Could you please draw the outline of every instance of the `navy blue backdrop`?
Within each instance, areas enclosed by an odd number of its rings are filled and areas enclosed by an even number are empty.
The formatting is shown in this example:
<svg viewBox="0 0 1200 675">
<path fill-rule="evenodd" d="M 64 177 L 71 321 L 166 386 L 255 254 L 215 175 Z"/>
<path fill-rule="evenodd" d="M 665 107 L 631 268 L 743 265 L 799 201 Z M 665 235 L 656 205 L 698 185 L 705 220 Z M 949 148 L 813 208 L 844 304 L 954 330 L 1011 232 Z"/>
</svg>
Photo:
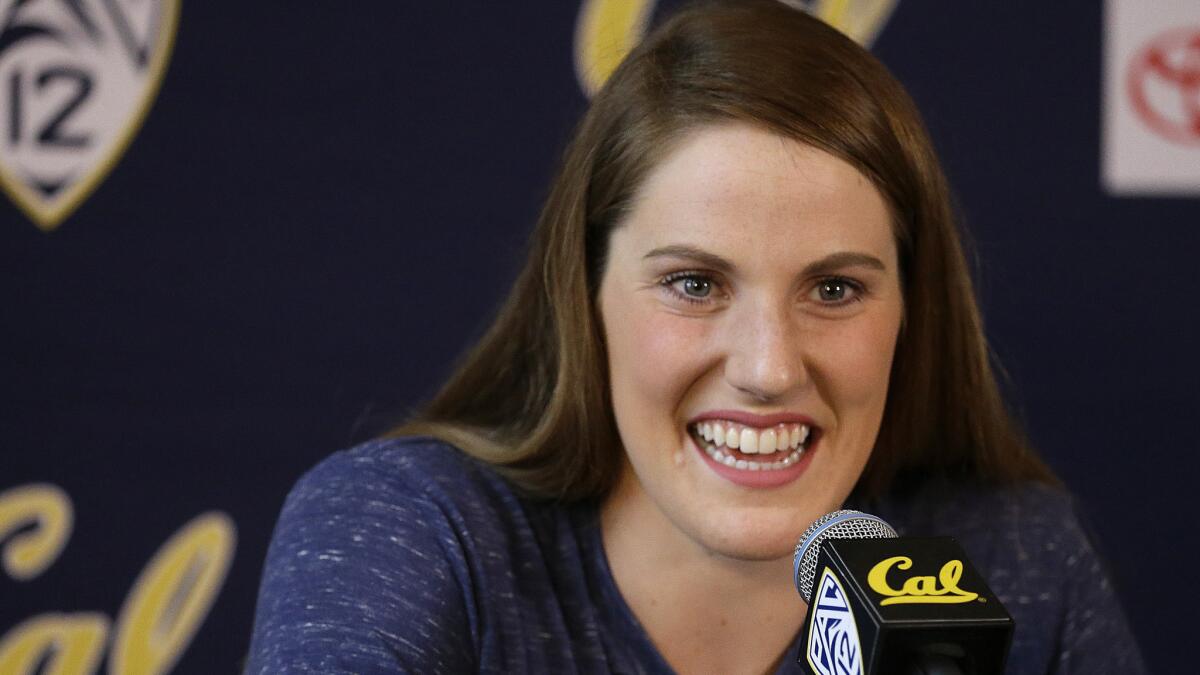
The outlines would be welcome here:
<svg viewBox="0 0 1200 675">
<path fill-rule="evenodd" d="M 175 671 L 236 671 L 247 647 L 257 581 L 274 518 L 292 481 L 324 455 L 377 434 L 430 394 L 458 354 L 478 335 L 511 281 L 557 157 L 586 103 L 571 61 L 579 2 L 359 2 L 190 2 L 183 5 L 173 55 L 158 97 L 127 152 L 90 198 L 52 232 L 41 231 L 9 201 L 0 199 L 0 491 L 34 483 L 56 484 L 74 504 L 74 529 L 61 554 L 42 574 L 22 582 L 0 574 L 0 635 L 40 614 L 89 611 L 116 619 L 140 572 L 169 537 L 201 512 L 221 511 L 237 526 L 236 548 L 228 576 Z M 872 48 L 909 88 L 924 112 L 974 239 L 987 329 L 1010 380 L 1007 393 L 1039 449 L 1080 498 L 1107 554 L 1148 660 L 1157 672 L 1183 672 L 1191 563 L 1182 546 L 1199 534 L 1190 498 L 1198 468 L 1191 427 L 1200 399 L 1195 387 L 1200 199 L 1193 197 L 1112 197 L 1100 184 L 1103 20 L 1099 3 L 920 3 L 901 0 Z"/>
</svg>

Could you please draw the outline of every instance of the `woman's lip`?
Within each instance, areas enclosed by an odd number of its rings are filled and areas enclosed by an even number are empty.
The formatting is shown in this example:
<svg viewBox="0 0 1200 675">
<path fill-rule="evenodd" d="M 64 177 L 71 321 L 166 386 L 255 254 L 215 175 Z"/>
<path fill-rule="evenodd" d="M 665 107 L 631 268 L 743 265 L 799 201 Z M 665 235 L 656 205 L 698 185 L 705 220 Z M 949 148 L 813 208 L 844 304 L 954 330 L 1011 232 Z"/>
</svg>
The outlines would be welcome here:
<svg viewBox="0 0 1200 675">
<path fill-rule="evenodd" d="M 687 424 L 692 425 L 709 420 L 726 420 L 753 427 L 764 428 L 775 426 L 781 424 L 805 424 L 812 428 L 816 426 L 812 418 L 804 415 L 786 412 L 762 415 L 736 410 L 717 410 L 703 412 L 691 419 Z"/>
</svg>

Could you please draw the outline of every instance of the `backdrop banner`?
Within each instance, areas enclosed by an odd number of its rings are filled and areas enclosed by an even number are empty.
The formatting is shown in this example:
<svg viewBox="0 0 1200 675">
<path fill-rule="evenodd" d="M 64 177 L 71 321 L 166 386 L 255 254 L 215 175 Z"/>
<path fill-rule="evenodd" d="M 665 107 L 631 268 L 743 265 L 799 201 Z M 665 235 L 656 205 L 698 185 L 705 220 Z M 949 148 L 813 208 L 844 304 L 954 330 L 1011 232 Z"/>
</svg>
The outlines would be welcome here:
<svg viewBox="0 0 1200 675">
<path fill-rule="evenodd" d="M 239 671 L 247 652 L 258 579 L 275 519 L 291 484 L 322 457 L 385 431 L 428 397 L 486 325 L 515 274 L 556 162 L 589 98 L 628 49 L 678 1 L 245 3 L 168 0 L 0 0 L 0 509 L 0 673 L 226 673 Z M 1192 0 L 1109 0 L 1105 3 L 911 3 L 898 0 L 792 0 L 871 48 L 909 88 L 926 117 L 969 231 L 989 337 L 1006 375 L 1005 392 L 1036 446 L 1074 492 L 1104 554 L 1152 670 L 1184 673 L 1185 619 L 1176 578 L 1191 566 L 1180 543 L 1200 535 L 1187 501 L 1198 464 L 1189 426 L 1199 407 L 1195 262 L 1200 252 L 1200 4 Z"/>
</svg>

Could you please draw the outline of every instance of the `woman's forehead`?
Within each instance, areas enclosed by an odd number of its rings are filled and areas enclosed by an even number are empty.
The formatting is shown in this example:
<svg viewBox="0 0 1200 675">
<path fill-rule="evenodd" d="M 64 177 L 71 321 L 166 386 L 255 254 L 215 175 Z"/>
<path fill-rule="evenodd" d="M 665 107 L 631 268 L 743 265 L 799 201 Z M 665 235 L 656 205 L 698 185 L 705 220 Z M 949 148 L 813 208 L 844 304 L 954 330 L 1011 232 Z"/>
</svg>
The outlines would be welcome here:
<svg viewBox="0 0 1200 675">
<path fill-rule="evenodd" d="M 699 245 L 739 247 L 753 245 L 788 248 L 887 248 L 893 239 L 890 214 L 885 201 L 872 182 L 846 162 L 823 151 L 746 123 L 703 127 L 688 134 L 646 177 L 621 230 L 641 247 L 654 248 L 689 242 Z"/>
</svg>

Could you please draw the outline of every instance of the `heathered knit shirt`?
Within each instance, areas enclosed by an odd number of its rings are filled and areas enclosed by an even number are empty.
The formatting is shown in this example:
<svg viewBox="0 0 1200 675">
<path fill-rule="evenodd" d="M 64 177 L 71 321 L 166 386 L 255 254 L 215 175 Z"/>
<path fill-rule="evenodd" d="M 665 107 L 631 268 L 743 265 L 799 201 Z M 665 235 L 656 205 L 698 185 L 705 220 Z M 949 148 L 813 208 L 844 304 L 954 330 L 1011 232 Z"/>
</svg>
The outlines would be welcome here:
<svg viewBox="0 0 1200 675">
<path fill-rule="evenodd" d="M 612 579 L 601 541 L 596 503 L 567 506 L 524 498 L 486 465 L 435 439 L 378 440 L 328 458 L 301 479 L 286 501 L 266 560 L 247 673 L 673 673 L 625 602 Z M 1138 674 L 1146 671 L 1104 569 L 1076 517 L 1068 495 L 1037 485 L 1005 490 L 918 491 L 916 496 L 869 505 L 903 535 L 955 536 L 1017 623 L 1006 672 L 1018 674 Z M 777 672 L 799 674 L 797 638 Z"/>
</svg>

